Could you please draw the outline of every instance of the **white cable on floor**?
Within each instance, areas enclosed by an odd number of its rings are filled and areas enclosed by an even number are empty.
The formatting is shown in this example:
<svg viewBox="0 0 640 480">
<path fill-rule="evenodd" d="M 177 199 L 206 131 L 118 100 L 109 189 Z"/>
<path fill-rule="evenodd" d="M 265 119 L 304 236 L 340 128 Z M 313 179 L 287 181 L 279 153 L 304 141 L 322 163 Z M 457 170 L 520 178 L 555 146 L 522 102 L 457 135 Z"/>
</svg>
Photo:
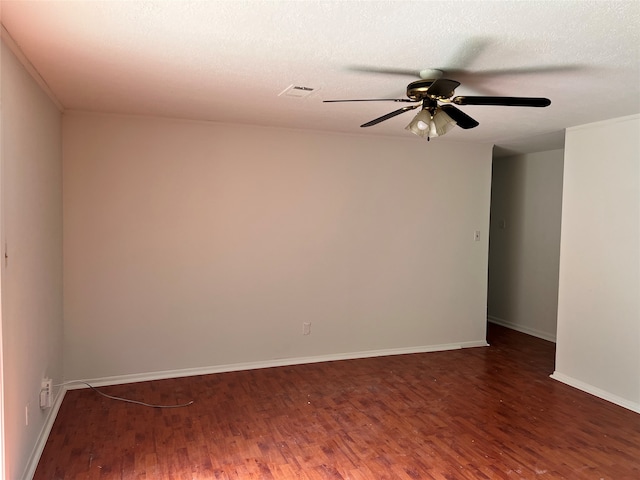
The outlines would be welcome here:
<svg viewBox="0 0 640 480">
<path fill-rule="evenodd" d="M 148 407 L 157 408 L 179 408 L 188 406 L 194 403 L 193 400 L 188 402 L 184 404 L 170 405 L 160 405 L 150 404 L 143 402 L 135 400 L 128 399 L 120 397 L 112 396 L 102 392 L 92 385 L 84 381 L 69 381 L 54 385 L 55 386 L 62 386 L 70 384 L 78 383 L 87 385 L 91 389 L 95 392 L 107 398 L 119 401 L 136 404 Z"/>
</svg>

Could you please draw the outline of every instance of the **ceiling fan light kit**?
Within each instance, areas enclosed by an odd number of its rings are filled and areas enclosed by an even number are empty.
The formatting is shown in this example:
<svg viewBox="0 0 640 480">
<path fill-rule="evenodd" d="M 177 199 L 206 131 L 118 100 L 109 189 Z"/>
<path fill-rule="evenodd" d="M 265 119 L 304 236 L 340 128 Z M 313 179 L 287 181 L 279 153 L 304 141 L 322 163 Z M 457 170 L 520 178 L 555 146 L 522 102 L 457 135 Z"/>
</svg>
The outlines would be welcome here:
<svg viewBox="0 0 640 480">
<path fill-rule="evenodd" d="M 361 125 L 361 127 L 370 127 L 408 111 L 422 106 L 421 110 L 405 128 L 407 130 L 423 138 L 428 139 L 444 135 L 456 125 L 463 129 L 473 129 L 480 124 L 474 119 L 455 106 L 476 105 L 501 106 L 536 107 L 546 107 L 552 103 L 548 98 L 532 97 L 471 96 L 454 96 L 456 88 L 461 84 L 457 81 L 443 78 L 423 79 L 412 82 L 407 87 L 407 99 L 370 99 L 326 100 L 323 102 L 391 101 L 398 102 L 409 102 L 414 104 L 403 107 Z"/>
<path fill-rule="evenodd" d="M 428 141 L 432 138 L 444 135 L 454 127 L 456 126 L 456 122 L 441 109 L 437 109 L 433 114 L 427 109 L 422 109 L 410 123 L 404 128 Z"/>
</svg>

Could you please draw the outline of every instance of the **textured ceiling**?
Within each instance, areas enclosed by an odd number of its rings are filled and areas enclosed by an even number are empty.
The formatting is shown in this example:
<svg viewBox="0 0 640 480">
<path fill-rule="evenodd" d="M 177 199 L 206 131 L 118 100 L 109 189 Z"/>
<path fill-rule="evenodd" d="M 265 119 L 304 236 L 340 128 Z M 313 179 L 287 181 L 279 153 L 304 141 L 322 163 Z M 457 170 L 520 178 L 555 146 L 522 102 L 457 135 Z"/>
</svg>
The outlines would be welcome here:
<svg viewBox="0 0 640 480">
<path fill-rule="evenodd" d="M 553 104 L 546 108 L 475 106 L 459 107 L 481 123 L 474 130 L 455 129 L 437 141 L 466 141 L 498 144 L 504 152 L 560 148 L 564 128 L 640 112 L 640 2 L 602 1 L 382 1 L 116 1 L 0 1 L 2 25 L 65 109 L 159 116 L 401 137 L 423 142 L 403 129 L 414 115 L 409 112 L 364 130 L 358 125 L 398 108 L 399 104 L 382 102 L 326 104 L 323 99 L 403 97 L 408 83 L 418 78 L 414 73 L 424 69 L 445 69 L 445 76 L 462 82 L 455 94 L 482 94 L 549 97 Z M 277 96 L 291 84 L 318 89 L 305 98 Z"/>
</svg>

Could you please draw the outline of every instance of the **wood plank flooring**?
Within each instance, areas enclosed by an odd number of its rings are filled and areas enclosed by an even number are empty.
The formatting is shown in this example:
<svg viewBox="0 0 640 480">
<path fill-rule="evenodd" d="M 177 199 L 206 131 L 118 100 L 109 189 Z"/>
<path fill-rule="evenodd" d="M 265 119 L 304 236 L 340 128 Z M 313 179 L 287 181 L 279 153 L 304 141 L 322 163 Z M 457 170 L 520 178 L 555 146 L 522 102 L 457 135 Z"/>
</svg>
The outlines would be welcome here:
<svg viewBox="0 0 640 480">
<path fill-rule="evenodd" d="M 574 389 L 548 378 L 554 367 L 554 344 L 490 324 L 488 337 L 491 347 L 312 364 L 209 375 L 105 387 L 105 393 L 155 403 L 171 404 L 194 400 L 190 407 L 160 410 L 106 399 L 89 390 L 74 390 L 67 393 L 33 479 L 38 480 L 96 479 L 167 480 L 240 479 L 535 479 L 640 479 L 640 415 Z"/>
</svg>

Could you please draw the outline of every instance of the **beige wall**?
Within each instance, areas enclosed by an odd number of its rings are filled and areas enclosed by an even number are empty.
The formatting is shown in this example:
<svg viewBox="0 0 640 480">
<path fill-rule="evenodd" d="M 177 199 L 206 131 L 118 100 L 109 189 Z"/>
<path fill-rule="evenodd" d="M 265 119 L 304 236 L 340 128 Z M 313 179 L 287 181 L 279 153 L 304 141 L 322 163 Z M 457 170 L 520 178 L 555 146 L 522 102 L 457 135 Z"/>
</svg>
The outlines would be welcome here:
<svg viewBox="0 0 640 480">
<path fill-rule="evenodd" d="M 286 359 L 308 359 L 357 353 L 485 341 L 485 324 L 491 146 L 402 139 L 389 139 L 156 119 L 68 113 L 63 122 L 64 165 L 65 375 L 67 379 L 115 377 Z M 312 335 L 302 336 L 302 322 L 312 322 Z M 473 230 L 482 230 L 481 242 L 474 242 Z"/>
<path fill-rule="evenodd" d="M 562 222 L 556 366 L 555 378 L 640 412 L 640 141 L 640 116 L 636 115 L 568 129 L 565 148 Z"/>
<path fill-rule="evenodd" d="M 42 411 L 38 405 L 42 378 L 48 377 L 59 383 L 62 379 L 62 212 L 61 115 L 55 106 L 41 90 L 2 41 L 1 64 L 1 135 L 3 243 L 8 247 L 8 262 L 2 261 L 2 330 L 4 378 L 5 478 L 13 480 L 23 478 L 30 463 L 39 453 L 48 421 L 52 421 L 52 409 Z M 28 407 L 29 424 L 25 425 L 25 407 Z"/>
<path fill-rule="evenodd" d="M 489 269 L 488 314 L 491 321 L 552 341 L 556 340 L 556 329 L 562 197 L 563 161 L 563 149 L 493 159 Z"/>
</svg>

